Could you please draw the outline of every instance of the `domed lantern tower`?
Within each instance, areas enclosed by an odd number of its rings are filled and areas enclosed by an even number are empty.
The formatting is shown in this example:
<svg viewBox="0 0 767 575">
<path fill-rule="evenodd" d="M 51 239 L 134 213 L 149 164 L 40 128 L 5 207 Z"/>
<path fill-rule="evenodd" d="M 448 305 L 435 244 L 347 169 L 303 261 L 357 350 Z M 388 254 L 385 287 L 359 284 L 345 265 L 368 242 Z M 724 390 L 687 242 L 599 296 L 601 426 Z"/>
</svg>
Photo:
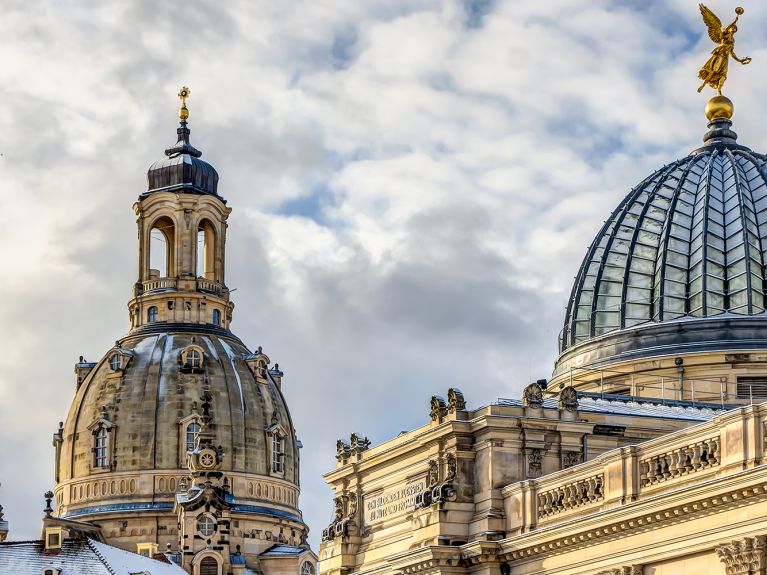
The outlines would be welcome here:
<svg viewBox="0 0 767 575">
<path fill-rule="evenodd" d="M 732 127 L 733 103 L 721 94 L 729 56 L 746 65 L 751 59 L 733 56 L 735 22 L 717 33 L 709 9 L 700 6 L 712 40 L 720 43 L 698 76 L 719 92 L 705 107 L 709 125 L 701 147 L 651 174 L 631 190 L 606 221 L 587 251 L 574 283 L 560 340 L 560 352 L 551 382 L 553 390 L 572 385 L 580 391 L 678 401 L 739 404 L 767 397 L 767 157 L 739 143 Z"/>
<path fill-rule="evenodd" d="M 106 543 L 148 554 L 172 549 L 191 573 L 226 573 L 250 567 L 269 574 L 269 550 L 278 545 L 289 549 L 297 573 L 303 563 L 316 560 L 306 544 L 307 529 L 299 509 L 299 445 L 281 388 L 282 373 L 259 348 L 253 353 L 229 330 L 233 307 L 225 280 L 225 238 L 230 209 L 218 191 L 218 173 L 190 143 L 186 102 L 190 90 L 182 88 L 178 140 L 148 171 L 148 187 L 135 204 L 139 239 L 138 278 L 129 307 L 131 329 L 96 364 L 82 360 L 76 365 L 77 391 L 65 422 L 54 436 L 56 456 L 56 516 L 99 524 Z"/>
</svg>

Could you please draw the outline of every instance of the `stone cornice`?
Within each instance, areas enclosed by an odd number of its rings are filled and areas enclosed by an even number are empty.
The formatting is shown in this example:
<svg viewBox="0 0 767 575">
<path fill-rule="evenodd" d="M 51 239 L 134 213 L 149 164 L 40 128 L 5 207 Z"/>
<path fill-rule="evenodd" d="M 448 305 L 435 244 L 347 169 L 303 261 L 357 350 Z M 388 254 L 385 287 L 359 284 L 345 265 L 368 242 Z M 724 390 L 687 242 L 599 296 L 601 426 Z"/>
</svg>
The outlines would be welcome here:
<svg viewBox="0 0 767 575">
<path fill-rule="evenodd" d="M 410 550 L 389 557 L 388 562 L 393 572 L 410 575 L 420 573 L 443 573 L 451 568 L 460 569 L 462 565 L 460 548 L 448 546 L 429 546 L 414 551 Z"/>
<path fill-rule="evenodd" d="M 411 453 L 429 446 L 452 435 L 471 435 L 470 421 L 452 420 L 447 420 L 440 424 L 429 424 L 416 429 L 403 436 L 391 440 L 364 452 L 362 459 L 348 464 L 333 470 L 322 476 L 329 483 L 335 483 L 352 474 L 374 468 L 380 465 L 391 465 L 398 458 L 405 457 Z"/>
<path fill-rule="evenodd" d="M 656 528 L 661 523 L 671 524 L 692 519 L 698 516 L 728 510 L 736 506 L 767 500 L 767 465 L 726 476 L 726 484 L 721 477 L 609 509 L 565 521 L 524 534 L 511 537 L 498 542 L 500 555 L 504 560 L 512 561 L 535 555 L 539 557 L 543 554 L 567 552 L 597 543 Z M 460 549 L 470 551 L 469 545 Z"/>
</svg>

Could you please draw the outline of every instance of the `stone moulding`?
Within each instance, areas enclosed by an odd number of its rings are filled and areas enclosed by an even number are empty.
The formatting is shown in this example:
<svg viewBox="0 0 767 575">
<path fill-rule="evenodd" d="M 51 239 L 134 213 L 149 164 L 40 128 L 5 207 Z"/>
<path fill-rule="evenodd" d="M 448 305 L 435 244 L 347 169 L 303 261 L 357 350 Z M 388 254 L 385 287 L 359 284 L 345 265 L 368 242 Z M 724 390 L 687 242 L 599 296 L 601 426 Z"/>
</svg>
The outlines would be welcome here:
<svg viewBox="0 0 767 575">
<path fill-rule="evenodd" d="M 579 517 L 575 520 L 558 523 L 549 527 L 514 536 L 498 542 L 500 559 L 507 561 L 515 561 L 536 555 L 567 552 L 587 546 L 655 528 L 660 523 L 672 524 L 740 506 L 767 501 L 767 465 L 732 474 L 728 478 L 731 488 L 724 492 L 710 493 L 716 489 L 716 479 L 614 508 Z M 576 532 L 572 531 L 577 525 L 583 526 Z"/>
</svg>

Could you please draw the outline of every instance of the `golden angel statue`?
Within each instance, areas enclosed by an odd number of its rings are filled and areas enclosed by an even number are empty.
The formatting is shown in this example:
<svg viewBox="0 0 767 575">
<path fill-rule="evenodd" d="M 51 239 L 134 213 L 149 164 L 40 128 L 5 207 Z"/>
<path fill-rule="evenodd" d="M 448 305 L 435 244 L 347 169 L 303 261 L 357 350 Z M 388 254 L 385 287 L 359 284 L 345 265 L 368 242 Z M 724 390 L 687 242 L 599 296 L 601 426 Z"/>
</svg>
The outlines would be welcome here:
<svg viewBox="0 0 767 575">
<path fill-rule="evenodd" d="M 752 62 L 750 57 L 740 59 L 734 52 L 735 41 L 734 36 L 737 31 L 737 23 L 739 16 L 744 13 L 744 9 L 740 7 L 736 8 L 736 19 L 724 28 L 719 18 L 708 8 L 700 3 L 700 10 L 710 38 L 718 45 L 713 50 L 709 59 L 698 74 L 703 83 L 698 89 L 699 93 L 707 85 L 717 90 L 717 94 L 721 96 L 723 86 L 727 76 L 729 56 L 744 65 Z"/>
</svg>

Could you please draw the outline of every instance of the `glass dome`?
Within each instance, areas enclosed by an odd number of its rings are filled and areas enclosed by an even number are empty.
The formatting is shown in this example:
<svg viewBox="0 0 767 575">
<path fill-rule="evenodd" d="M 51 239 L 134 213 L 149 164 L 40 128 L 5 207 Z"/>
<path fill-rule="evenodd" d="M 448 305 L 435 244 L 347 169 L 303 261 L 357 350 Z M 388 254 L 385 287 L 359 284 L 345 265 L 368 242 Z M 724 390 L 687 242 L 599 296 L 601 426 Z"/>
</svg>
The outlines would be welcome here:
<svg viewBox="0 0 767 575">
<path fill-rule="evenodd" d="M 703 147 L 653 173 L 630 192 L 608 218 L 589 248 L 574 283 L 560 340 L 560 352 L 613 331 L 675 320 L 756 315 L 765 313 L 765 265 L 767 261 L 767 158 L 737 144 L 728 120 L 716 120 L 709 125 Z"/>
</svg>

